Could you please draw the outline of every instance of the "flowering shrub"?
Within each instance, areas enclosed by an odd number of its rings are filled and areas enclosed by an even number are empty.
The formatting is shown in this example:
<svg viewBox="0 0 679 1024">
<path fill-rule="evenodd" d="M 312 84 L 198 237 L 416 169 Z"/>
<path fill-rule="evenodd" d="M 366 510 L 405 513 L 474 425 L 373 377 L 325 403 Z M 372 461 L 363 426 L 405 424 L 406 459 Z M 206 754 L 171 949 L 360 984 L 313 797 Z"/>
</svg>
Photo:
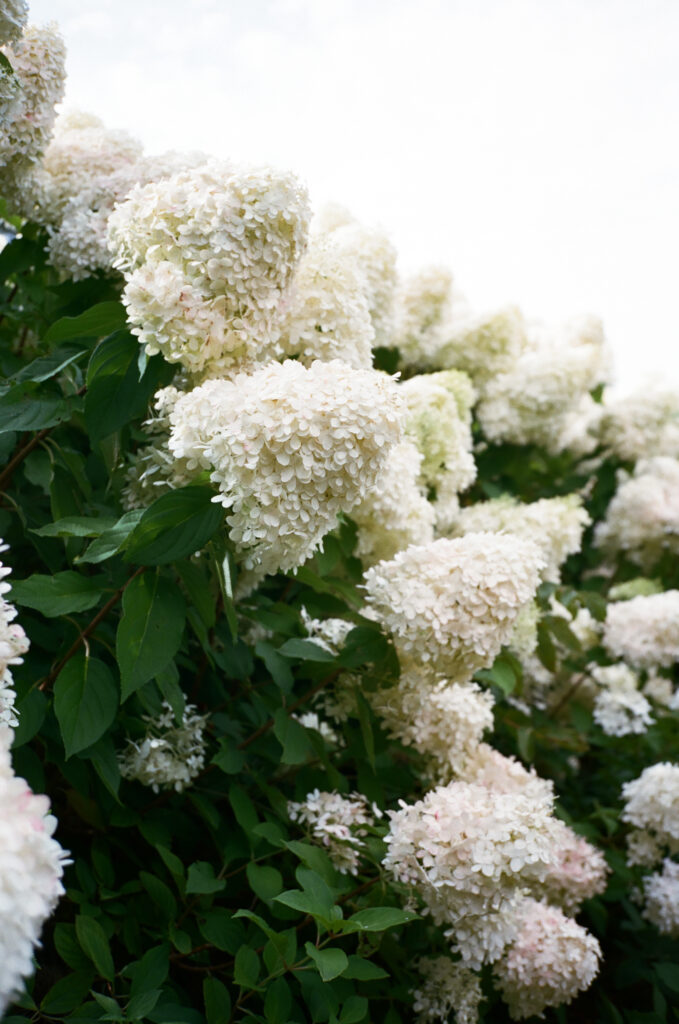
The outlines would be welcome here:
<svg viewBox="0 0 679 1024">
<path fill-rule="evenodd" d="M 586 317 L 552 331 L 511 309 L 473 312 L 440 266 L 403 278 L 390 240 L 337 206 L 311 214 L 310 198 L 294 174 L 176 153 L 149 157 L 135 140 L 86 114 L 54 115 L 64 83 L 64 47 L 55 27 L 26 28 L 27 4 L 13 0 L 0 13 L 0 206 L 7 242 L 0 252 L 0 741 L 0 1010 L 8 1020 L 174 1024 L 400 1024 L 410 1021 L 500 1024 L 542 1016 L 559 1024 L 660 1024 L 679 1019 L 679 936 L 679 392 L 609 397 L 610 358 L 599 321 Z"/>
</svg>

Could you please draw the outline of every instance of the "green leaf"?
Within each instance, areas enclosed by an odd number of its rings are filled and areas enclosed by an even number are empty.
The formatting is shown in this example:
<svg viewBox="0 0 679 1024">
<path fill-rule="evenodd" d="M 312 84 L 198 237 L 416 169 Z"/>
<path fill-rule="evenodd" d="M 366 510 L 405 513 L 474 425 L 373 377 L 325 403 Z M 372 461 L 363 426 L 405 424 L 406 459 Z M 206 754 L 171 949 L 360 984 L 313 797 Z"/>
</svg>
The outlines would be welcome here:
<svg viewBox="0 0 679 1024">
<path fill-rule="evenodd" d="M 264 1005 L 264 1013 L 267 1021 L 271 1024 L 283 1024 L 287 1023 L 292 1003 L 292 997 L 289 986 L 284 978 L 280 977 L 268 985 Z"/>
<path fill-rule="evenodd" d="M 166 919 L 170 921 L 175 919 L 177 908 L 177 904 L 174 895 L 167 885 L 154 875 L 144 871 L 140 871 L 139 877 L 142 884 L 148 893 L 151 899 L 161 911 Z"/>
<path fill-rule="evenodd" d="M 231 1016 L 231 998 L 225 985 L 215 977 L 208 977 L 203 980 L 203 997 L 207 1024 L 228 1024 Z"/>
<path fill-rule="evenodd" d="M 62 978 L 52 986 L 42 1000 L 41 1008 L 45 1013 L 54 1014 L 61 1014 L 75 1009 L 80 1006 L 87 994 L 93 981 L 93 973 L 91 968 L 79 970 Z M 25 1024 L 26 1018 L 22 1018 Z"/>
<path fill-rule="evenodd" d="M 537 629 L 537 638 L 538 636 L 537 650 L 538 656 L 544 667 L 553 672 L 556 668 L 556 648 L 549 631 L 543 622 L 539 622 Z"/>
<path fill-rule="evenodd" d="M 354 995 L 349 997 L 343 1005 L 339 1017 L 340 1024 L 357 1024 L 365 1019 L 368 1009 L 368 1000 L 362 996 Z"/>
<path fill-rule="evenodd" d="M 132 998 L 150 990 L 157 990 L 166 980 L 169 970 L 169 945 L 165 943 L 148 950 L 138 963 L 134 965 L 134 973 L 130 991 Z"/>
<path fill-rule="evenodd" d="M 92 917 L 81 914 L 75 917 L 76 932 L 78 940 L 83 950 L 92 961 L 99 974 L 108 981 L 113 981 L 115 973 L 114 965 L 108 940 L 100 923 Z"/>
<path fill-rule="evenodd" d="M 116 523 L 106 530 L 90 544 L 86 551 L 75 559 L 76 562 L 98 563 L 107 559 L 120 550 L 143 516 L 144 509 L 134 509 L 125 513 Z"/>
<path fill-rule="evenodd" d="M 501 654 L 496 659 L 490 669 L 485 669 L 479 670 L 476 674 L 477 677 L 484 681 L 498 686 L 506 696 L 510 695 L 516 687 L 517 679 L 516 675 L 511 663 L 505 656 Z"/>
<path fill-rule="evenodd" d="M 238 920 L 234 920 L 232 913 L 224 908 L 213 908 L 198 919 L 199 928 L 204 939 L 214 945 L 217 949 L 228 952 L 233 955 L 244 942 L 244 929 Z"/>
<path fill-rule="evenodd" d="M 357 912 L 339 926 L 343 933 L 362 932 L 381 932 L 419 918 L 417 914 L 397 908 L 387 908 L 368 908 Z"/>
<path fill-rule="evenodd" d="M 356 701 L 362 738 L 369 764 L 374 770 L 375 766 L 375 756 L 374 739 L 370 711 L 369 707 L 365 699 L 357 687 L 355 690 Z"/>
<path fill-rule="evenodd" d="M 235 958 L 234 969 L 234 983 L 245 988 L 251 989 L 256 987 L 260 968 L 260 962 L 256 952 L 248 946 L 242 945 L 238 951 Z"/>
<path fill-rule="evenodd" d="M 389 973 L 368 960 L 356 955 L 350 955 L 348 958 L 348 967 L 342 972 L 342 976 L 348 978 L 362 981 L 379 980 L 389 977 Z"/>
<path fill-rule="evenodd" d="M 582 645 L 578 639 L 572 631 L 565 618 L 554 615 L 545 615 L 542 620 L 559 642 L 564 646 L 572 650 L 577 651 L 582 650 Z"/>
<path fill-rule="evenodd" d="M 247 866 L 246 873 L 250 887 L 255 894 L 262 900 L 268 900 L 279 894 L 282 890 L 283 884 L 282 876 L 278 870 L 272 867 L 266 866 L 261 866 L 251 862 Z"/>
<path fill-rule="evenodd" d="M 85 397 L 85 420 L 89 436 L 93 442 L 100 441 L 121 428 L 132 419 L 140 417 L 146 413 L 151 396 L 158 387 L 163 376 L 167 374 L 168 364 L 151 360 L 141 381 L 138 376 L 137 359 L 140 343 L 127 331 L 116 331 L 99 344 L 92 355 L 87 369 L 87 391 Z"/>
<path fill-rule="evenodd" d="M 57 342 L 82 338 L 98 338 L 118 330 L 125 326 L 127 318 L 124 306 L 118 302 L 104 302 L 96 305 L 76 317 L 64 317 L 58 320 L 49 328 L 44 337 L 45 342 Z"/>
<path fill-rule="evenodd" d="M 288 661 L 270 644 L 265 641 L 258 641 L 255 646 L 255 653 L 264 663 L 269 673 L 276 684 L 285 694 L 291 693 L 294 683 L 294 677 Z"/>
<path fill-rule="evenodd" d="M 26 382 L 41 383 L 55 376 L 72 363 L 84 355 L 86 350 L 79 348 L 63 348 L 39 357 L 29 363 L 11 378 L 16 384 Z"/>
<path fill-rule="evenodd" d="M 332 948 L 318 949 L 310 942 L 305 942 L 305 950 L 314 962 L 324 982 L 330 981 L 340 975 L 348 966 L 348 959 L 344 951 L 338 948 Z"/>
<path fill-rule="evenodd" d="M 98 516 L 94 517 L 73 516 L 63 518 L 39 528 L 34 528 L 30 531 L 41 537 L 97 537 L 115 525 L 117 521 L 115 517 Z"/>
<path fill-rule="evenodd" d="M 306 731 L 301 724 L 289 716 L 284 708 L 280 708 L 275 712 L 273 730 L 275 735 L 283 748 L 281 759 L 282 764 L 299 764 L 305 762 L 314 751 Z"/>
<path fill-rule="evenodd" d="M 226 881 L 216 878 L 213 866 L 207 862 L 200 861 L 189 865 L 186 886 L 186 892 L 198 894 L 212 894 L 224 890 L 226 886 Z"/>
<path fill-rule="evenodd" d="M 226 774 L 236 774 L 240 772 L 245 762 L 245 755 L 235 747 L 234 741 L 226 737 L 222 737 L 219 741 L 220 748 L 218 752 L 212 759 L 212 763 L 218 767 Z"/>
<path fill-rule="evenodd" d="M 133 997 L 130 1001 L 126 1009 L 125 1015 L 127 1019 L 131 1021 L 142 1020 L 154 1009 L 162 993 L 162 990 L 156 989 L 149 989 Z"/>
<path fill-rule="evenodd" d="M 0 433 L 30 431 L 37 431 L 54 426 L 71 418 L 74 408 L 80 403 L 78 398 L 66 398 L 59 392 L 47 389 L 38 390 L 31 384 L 22 384 L 14 387 L 0 397 Z"/>
<path fill-rule="evenodd" d="M 180 590 L 175 584 L 161 577 L 160 573 L 147 572 L 139 576 L 130 583 L 123 595 L 123 614 L 118 627 L 116 641 L 116 654 L 121 674 L 121 698 L 123 702 L 134 692 L 164 669 L 178 651 L 182 641 L 185 622 L 185 602 Z"/>
<path fill-rule="evenodd" d="M 131 562 L 150 565 L 173 562 L 202 549 L 225 520 L 223 509 L 212 501 L 213 491 L 206 486 L 187 486 L 161 496 L 146 510 L 130 536 L 126 546 L 125 559 Z"/>
<path fill-rule="evenodd" d="M 661 982 L 673 991 L 679 993 L 679 964 L 667 962 L 662 962 L 655 965 L 656 972 Z"/>
<path fill-rule="evenodd" d="M 111 735 L 103 735 L 94 746 L 84 751 L 82 756 L 91 761 L 99 777 L 112 795 L 117 801 L 121 778 L 115 746 Z M 117 690 L 116 692 L 116 704 L 118 703 Z"/>
<path fill-rule="evenodd" d="M 310 640 L 298 638 L 292 638 L 284 643 L 279 649 L 278 653 L 283 656 L 303 660 L 321 662 L 327 662 L 335 660 L 335 655 L 321 647 L 316 643 Z"/>
<path fill-rule="evenodd" d="M 52 576 L 35 574 L 25 580 L 13 581 L 11 594 L 12 602 L 37 610 L 49 618 L 87 610 L 98 604 L 108 587 L 108 582 L 105 576 L 88 577 L 67 569 Z"/>
<path fill-rule="evenodd" d="M 70 659 L 57 677 L 54 688 L 54 710 L 59 723 L 67 760 L 74 754 L 91 746 L 104 734 L 114 720 L 119 703 L 118 690 L 110 671 L 104 663 L 94 658 L 89 658 L 82 652 Z"/>
</svg>

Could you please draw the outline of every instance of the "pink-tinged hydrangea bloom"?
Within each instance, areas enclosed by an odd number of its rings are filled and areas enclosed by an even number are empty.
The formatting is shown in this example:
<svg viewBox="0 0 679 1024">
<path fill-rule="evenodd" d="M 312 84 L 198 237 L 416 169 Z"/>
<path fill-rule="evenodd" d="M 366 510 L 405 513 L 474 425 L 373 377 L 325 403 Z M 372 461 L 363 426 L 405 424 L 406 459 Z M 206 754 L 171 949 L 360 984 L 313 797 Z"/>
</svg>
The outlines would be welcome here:
<svg viewBox="0 0 679 1024">
<path fill-rule="evenodd" d="M 32 973 L 34 948 L 38 945 L 43 923 L 51 914 L 63 890 L 61 880 L 66 855 L 52 835 L 56 826 L 56 819 L 49 814 L 48 797 L 34 795 L 25 781 L 14 774 L 9 753 L 13 732 L 0 724 L 0 1016 L 4 1012 L 10 1000 L 20 993 L 22 981 Z"/>
<path fill-rule="evenodd" d="M 525 901 L 518 935 L 494 969 L 496 980 L 513 1019 L 518 1020 L 542 1014 L 546 1008 L 566 1004 L 582 991 L 588 988 L 598 972 L 601 950 L 598 942 L 589 932 L 556 907 L 530 899 Z"/>
<path fill-rule="evenodd" d="M 517 893 L 542 879 L 552 858 L 552 797 L 533 799 L 521 793 L 498 793 L 476 784 L 453 782 L 430 791 L 422 800 L 410 805 L 401 802 L 400 810 L 390 812 L 390 831 L 386 837 L 387 851 L 383 864 L 396 880 L 412 887 L 419 895 L 437 924 L 447 926 L 455 947 L 469 966 L 478 967 L 482 962 L 495 960 L 513 935 Z"/>
</svg>

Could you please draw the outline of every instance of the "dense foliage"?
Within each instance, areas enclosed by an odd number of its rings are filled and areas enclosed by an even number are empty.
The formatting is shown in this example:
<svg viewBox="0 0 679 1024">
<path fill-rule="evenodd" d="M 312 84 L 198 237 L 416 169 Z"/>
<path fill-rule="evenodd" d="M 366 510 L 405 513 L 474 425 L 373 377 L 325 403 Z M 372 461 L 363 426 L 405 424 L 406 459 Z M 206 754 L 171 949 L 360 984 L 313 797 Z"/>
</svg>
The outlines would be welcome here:
<svg viewBox="0 0 679 1024">
<path fill-rule="evenodd" d="M 46 138 L 4 162 L 6 245 L 0 252 L 0 527 L 17 618 L 1 639 L 0 738 L 12 751 L 0 783 L 24 829 L 12 773 L 49 798 L 59 844 L 68 853 L 63 894 L 43 926 L 36 968 L 5 1020 L 121 1021 L 178 1024 L 435 1021 L 499 1023 L 541 1012 L 559 1023 L 658 1024 L 679 1019 L 679 823 L 677 662 L 678 658 L 679 398 L 646 394 L 617 403 L 607 398 L 605 348 L 596 322 L 586 319 L 555 338 L 538 336 L 515 309 L 474 319 L 439 269 L 399 283 L 388 242 L 332 209 L 309 240 L 304 193 L 291 177 L 175 158 L 161 174 L 122 139 L 110 141 L 95 119 L 70 119 L 42 161 Z M 31 902 L 32 832 L 18 846 L 0 784 L 0 924 L 3 959 L 12 955 L 14 918 Z M 73 191 L 52 216 L 35 167 Z M 116 155 L 118 178 L 90 169 L 103 139 Z"/>
</svg>

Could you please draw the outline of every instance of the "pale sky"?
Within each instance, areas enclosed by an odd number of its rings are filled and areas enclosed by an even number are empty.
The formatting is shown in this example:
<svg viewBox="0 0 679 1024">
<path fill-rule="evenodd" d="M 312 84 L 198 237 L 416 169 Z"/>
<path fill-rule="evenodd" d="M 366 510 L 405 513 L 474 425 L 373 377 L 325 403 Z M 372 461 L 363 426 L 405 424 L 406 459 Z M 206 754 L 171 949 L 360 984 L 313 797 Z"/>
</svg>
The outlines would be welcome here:
<svg viewBox="0 0 679 1024">
<path fill-rule="evenodd" d="M 587 311 L 601 316 L 615 354 L 619 387 L 628 391 L 649 373 L 679 387 L 679 321 L 674 306 L 679 276 L 679 1 L 669 0 L 249 0 L 31 0 L 31 21 L 58 20 L 69 49 L 66 106 L 98 113 L 110 127 L 124 128 L 141 138 L 148 151 L 199 149 L 213 155 L 294 169 L 308 185 L 316 208 L 329 198 L 346 205 L 361 220 L 386 226 L 398 249 L 404 272 L 433 262 L 450 266 L 459 287 L 478 311 L 509 302 L 553 323 Z"/>
</svg>

